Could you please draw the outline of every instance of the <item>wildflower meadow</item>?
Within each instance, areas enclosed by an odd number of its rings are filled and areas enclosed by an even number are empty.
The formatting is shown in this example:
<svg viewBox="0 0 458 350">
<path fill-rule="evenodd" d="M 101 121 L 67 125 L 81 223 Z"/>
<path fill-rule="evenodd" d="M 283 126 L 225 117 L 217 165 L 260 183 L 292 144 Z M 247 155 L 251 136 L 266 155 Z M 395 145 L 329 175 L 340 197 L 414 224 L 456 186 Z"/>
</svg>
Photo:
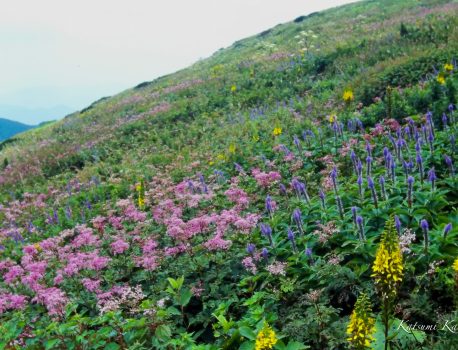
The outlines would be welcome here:
<svg viewBox="0 0 458 350">
<path fill-rule="evenodd" d="M 236 43 L 186 69 L 100 100 L 60 120 L 20 134 L 0 144 L 0 349 L 259 349 L 458 349 L 458 147 L 456 139 L 458 135 L 458 4 L 453 1 L 404 1 L 382 0 L 360 2 L 301 17 Z"/>
</svg>

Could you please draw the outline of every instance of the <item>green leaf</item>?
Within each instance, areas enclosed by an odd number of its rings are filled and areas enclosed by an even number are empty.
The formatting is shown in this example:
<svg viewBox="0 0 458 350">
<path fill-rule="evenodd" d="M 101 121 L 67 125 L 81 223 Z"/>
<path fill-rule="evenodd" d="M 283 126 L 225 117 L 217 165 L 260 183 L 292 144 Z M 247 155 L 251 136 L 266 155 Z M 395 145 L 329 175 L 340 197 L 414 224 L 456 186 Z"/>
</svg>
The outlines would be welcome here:
<svg viewBox="0 0 458 350">
<path fill-rule="evenodd" d="M 289 342 L 286 348 L 286 350 L 298 350 L 309 349 L 310 347 L 305 345 L 302 343 L 295 341 L 291 341 L 293 342 Z"/>
<path fill-rule="evenodd" d="M 115 350 L 120 349 L 120 346 L 117 344 L 113 342 L 109 343 L 104 347 L 104 350 Z"/>
<path fill-rule="evenodd" d="M 155 335 L 158 339 L 164 342 L 168 341 L 170 339 L 171 335 L 171 330 L 169 326 L 165 325 L 161 325 L 156 328 Z"/>
<path fill-rule="evenodd" d="M 246 341 L 244 342 L 240 345 L 239 350 L 252 350 L 254 349 L 254 345 L 255 345 L 253 341 Z"/>
<path fill-rule="evenodd" d="M 239 331 L 242 336 L 250 340 L 255 340 L 256 336 L 254 332 L 248 327 L 244 326 L 243 326 L 239 328 Z"/>
<path fill-rule="evenodd" d="M 180 305 L 182 306 L 186 306 L 189 302 L 192 296 L 192 294 L 191 290 L 187 289 L 183 289 L 181 292 L 180 297 Z"/>
<path fill-rule="evenodd" d="M 54 346 L 55 346 L 61 342 L 61 340 L 57 338 L 53 339 L 51 339 L 46 341 L 45 344 L 45 348 L 46 350 L 54 348 Z"/>
</svg>

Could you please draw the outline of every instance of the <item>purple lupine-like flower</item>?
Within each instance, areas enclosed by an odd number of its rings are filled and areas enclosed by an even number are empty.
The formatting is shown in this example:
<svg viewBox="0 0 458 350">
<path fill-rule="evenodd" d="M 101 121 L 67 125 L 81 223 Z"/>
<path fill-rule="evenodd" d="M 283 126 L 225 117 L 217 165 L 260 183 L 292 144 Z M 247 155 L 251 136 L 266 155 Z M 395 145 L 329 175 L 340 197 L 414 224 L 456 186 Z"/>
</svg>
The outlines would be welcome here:
<svg viewBox="0 0 458 350">
<path fill-rule="evenodd" d="M 246 250 L 248 254 L 253 255 L 256 249 L 255 245 L 253 243 L 249 243 L 247 246 Z"/>
<path fill-rule="evenodd" d="M 356 215 L 356 222 L 359 232 L 359 238 L 361 241 L 365 241 L 366 239 L 364 231 L 363 222 L 364 221 L 362 217 L 363 216 L 358 215 L 357 217 Z"/>
<path fill-rule="evenodd" d="M 424 219 L 422 219 L 420 223 L 420 226 L 423 232 L 424 236 L 424 245 L 425 253 L 429 252 L 428 251 L 429 243 L 429 226 L 428 222 Z"/>
<path fill-rule="evenodd" d="M 261 252 L 261 255 L 264 259 L 266 262 L 268 259 L 268 254 L 269 256 L 268 249 L 264 247 Z"/>
<path fill-rule="evenodd" d="M 445 238 L 446 238 L 448 234 L 452 229 L 452 225 L 453 224 L 449 223 L 444 227 L 443 236 Z"/>
<path fill-rule="evenodd" d="M 372 162 L 372 158 L 371 156 L 367 156 L 366 160 L 366 164 L 367 168 L 366 176 L 370 176 L 371 174 Z"/>
<path fill-rule="evenodd" d="M 236 171 L 238 171 L 240 173 L 244 173 L 244 169 L 243 168 L 240 164 L 236 163 L 234 163 L 234 164 Z"/>
<path fill-rule="evenodd" d="M 296 208 L 293 212 L 292 216 L 293 220 L 298 228 L 302 236 L 304 234 L 303 230 L 302 221 L 302 214 L 299 208 Z"/>
<path fill-rule="evenodd" d="M 428 181 L 431 182 L 431 188 L 434 192 L 435 186 L 435 181 L 437 180 L 437 176 L 436 176 L 434 168 L 432 168 L 428 173 Z"/>
<path fill-rule="evenodd" d="M 272 230 L 269 224 L 267 224 L 261 223 L 260 225 L 261 233 L 269 239 L 269 242 L 272 247 L 273 247 Z"/>
<path fill-rule="evenodd" d="M 363 190 L 362 188 L 363 180 L 361 175 L 359 175 L 357 179 L 357 182 L 360 199 L 361 198 L 363 197 Z"/>
<path fill-rule="evenodd" d="M 420 182 L 423 183 L 424 176 L 423 161 L 422 157 L 420 153 L 417 153 L 416 157 L 416 161 L 419 172 L 420 178 Z"/>
<path fill-rule="evenodd" d="M 70 206 L 67 205 L 65 209 L 65 215 L 67 219 L 67 220 L 71 220 L 72 216 L 72 211 L 70 207 Z"/>
<path fill-rule="evenodd" d="M 404 134 L 407 135 L 407 136 L 410 141 L 411 137 L 411 130 L 409 126 L 405 126 L 404 130 Z"/>
<path fill-rule="evenodd" d="M 353 206 L 352 205 L 351 210 L 353 221 L 356 227 L 357 224 L 356 219 L 357 211 L 357 207 Z"/>
<path fill-rule="evenodd" d="M 293 251 L 295 254 L 297 251 L 297 247 L 296 245 L 294 232 L 288 226 L 287 232 L 287 236 L 292 245 Z"/>
<path fill-rule="evenodd" d="M 274 211 L 274 209 L 271 197 L 269 196 L 271 195 L 267 195 L 265 202 L 265 207 L 269 215 L 272 216 Z"/>
<path fill-rule="evenodd" d="M 336 197 L 336 201 L 339 212 L 341 219 L 345 218 L 344 217 L 344 210 L 342 201 L 340 196 L 337 195 Z"/>
<path fill-rule="evenodd" d="M 330 175 L 333 185 L 334 190 L 337 195 L 338 190 L 337 185 L 337 171 L 336 167 L 335 167 L 331 170 Z"/>
<path fill-rule="evenodd" d="M 362 170 L 363 168 L 362 163 L 360 159 L 357 159 L 357 163 L 356 167 L 357 171 L 357 174 L 362 175 Z"/>
<path fill-rule="evenodd" d="M 379 181 L 381 189 L 382 196 L 383 200 L 387 200 L 387 196 L 385 186 L 385 180 L 384 176 L 381 175 L 379 179 Z"/>
<path fill-rule="evenodd" d="M 303 195 L 307 204 L 310 204 L 310 198 L 307 191 L 307 186 L 305 180 L 302 184 L 301 182 L 300 185 L 301 192 Z"/>
<path fill-rule="evenodd" d="M 284 196 L 288 195 L 287 194 L 287 190 L 285 185 L 281 183 L 280 182 L 279 188 L 280 194 Z"/>
<path fill-rule="evenodd" d="M 299 152 L 300 154 L 301 152 L 301 148 L 302 150 L 299 138 L 295 135 L 294 135 L 293 139 L 295 140 L 293 141 L 296 147 Z"/>
<path fill-rule="evenodd" d="M 367 178 L 368 186 L 371 191 L 372 196 L 375 208 L 378 208 L 378 200 L 377 195 L 375 189 L 375 185 L 373 180 L 370 176 Z"/>
<path fill-rule="evenodd" d="M 447 127 L 447 117 L 445 113 L 443 113 L 442 118 L 442 122 L 444 129 Z"/>
<path fill-rule="evenodd" d="M 391 177 L 391 179 L 393 183 L 394 183 L 396 179 L 395 174 L 396 176 L 396 163 L 393 159 L 390 165 L 391 173 L 390 171 Z"/>
<path fill-rule="evenodd" d="M 448 108 L 449 112 L 453 112 L 454 108 L 454 106 L 451 102 L 451 104 L 449 104 Z"/>
<path fill-rule="evenodd" d="M 308 246 L 305 250 L 305 253 L 308 258 L 311 259 L 313 254 L 312 249 L 309 247 Z"/>
<path fill-rule="evenodd" d="M 367 140 L 366 142 L 365 149 L 369 157 L 370 156 L 372 155 L 372 148 L 369 142 Z"/>
<path fill-rule="evenodd" d="M 395 222 L 395 226 L 399 236 L 401 233 L 401 222 L 398 216 L 396 214 L 394 218 Z"/>
<path fill-rule="evenodd" d="M 452 158 L 447 155 L 444 155 L 444 160 L 446 164 L 449 169 L 451 176 L 454 177 L 455 173 L 455 171 Z"/>
<path fill-rule="evenodd" d="M 319 198 L 320 198 L 323 209 L 326 209 L 325 198 L 325 194 L 321 188 L 320 187 L 319 194 Z"/>
<path fill-rule="evenodd" d="M 407 199 L 409 207 L 413 206 L 412 205 L 412 193 L 413 189 L 414 179 L 413 177 L 409 175 L 407 179 L 408 190 L 407 193 Z"/>
</svg>

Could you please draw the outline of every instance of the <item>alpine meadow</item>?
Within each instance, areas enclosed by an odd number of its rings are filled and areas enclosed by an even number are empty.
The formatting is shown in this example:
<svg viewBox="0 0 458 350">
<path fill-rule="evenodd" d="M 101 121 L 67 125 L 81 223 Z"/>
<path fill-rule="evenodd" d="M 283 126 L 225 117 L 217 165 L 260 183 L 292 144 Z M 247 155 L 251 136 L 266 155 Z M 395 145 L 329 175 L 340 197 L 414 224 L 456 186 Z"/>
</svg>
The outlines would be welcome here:
<svg viewBox="0 0 458 350">
<path fill-rule="evenodd" d="M 0 349 L 104 349 L 289 350 L 312 349 L 419 349 L 458 350 L 458 59 L 458 0 L 373 0 L 354 3 L 302 16 L 231 45 L 181 71 L 139 84 L 114 96 L 101 98 L 82 110 L 0 142 Z"/>
</svg>

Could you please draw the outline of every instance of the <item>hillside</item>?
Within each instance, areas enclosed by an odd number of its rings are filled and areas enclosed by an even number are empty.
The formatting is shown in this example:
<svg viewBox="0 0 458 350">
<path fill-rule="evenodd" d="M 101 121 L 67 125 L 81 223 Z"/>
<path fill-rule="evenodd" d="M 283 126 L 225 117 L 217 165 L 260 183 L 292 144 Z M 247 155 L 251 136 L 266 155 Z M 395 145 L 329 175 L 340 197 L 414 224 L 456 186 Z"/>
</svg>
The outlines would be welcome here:
<svg viewBox="0 0 458 350">
<path fill-rule="evenodd" d="M 456 172 L 458 1 L 381 0 L 360 2 L 301 17 L 237 42 L 190 67 L 99 100 L 63 119 L 20 134 L 0 147 L 0 349 L 363 349 L 369 344 L 380 349 L 419 349 L 452 349 L 458 347 L 458 337 L 450 330 L 405 330 L 402 324 L 454 325 L 458 320 L 456 289 L 458 285 L 458 198 Z"/>
<path fill-rule="evenodd" d="M 29 125 L 28 125 L 20 123 L 20 122 L 13 121 L 8 119 L 0 118 L 0 141 L 2 141 L 11 137 L 17 134 L 30 129 L 34 127 Z"/>
</svg>

